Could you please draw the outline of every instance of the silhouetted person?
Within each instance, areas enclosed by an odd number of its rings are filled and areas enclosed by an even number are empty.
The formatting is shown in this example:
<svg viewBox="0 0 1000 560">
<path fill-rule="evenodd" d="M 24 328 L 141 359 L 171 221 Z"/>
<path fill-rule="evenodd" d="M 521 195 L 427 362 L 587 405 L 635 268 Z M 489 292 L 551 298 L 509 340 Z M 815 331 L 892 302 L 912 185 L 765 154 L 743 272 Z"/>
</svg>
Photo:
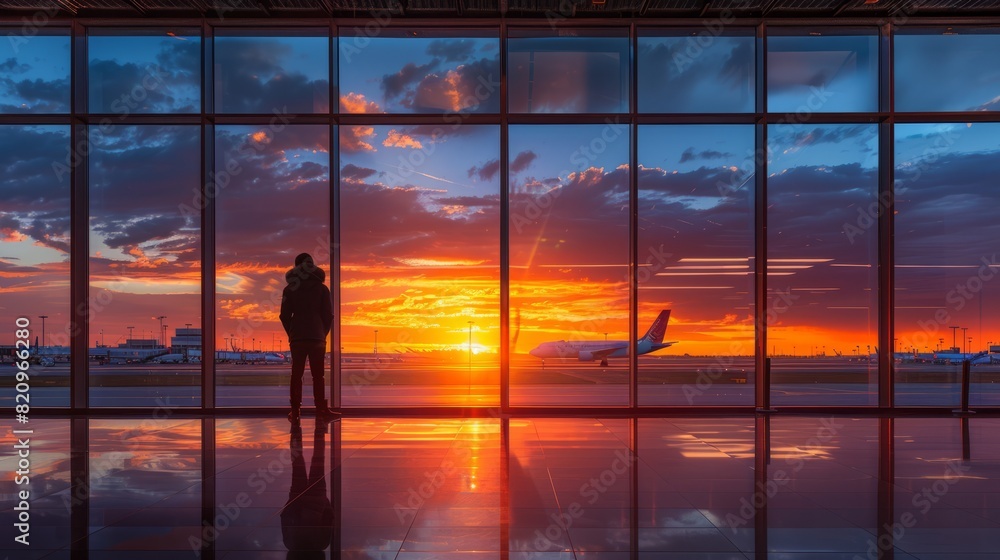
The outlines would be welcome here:
<svg viewBox="0 0 1000 560">
<path fill-rule="evenodd" d="M 333 317 L 330 290 L 324 285 L 325 273 L 315 263 L 309 253 L 301 253 L 295 259 L 295 266 L 286 273 L 287 286 L 283 289 L 280 315 L 280 319 L 289 340 L 292 359 L 290 398 L 291 411 L 288 415 L 289 421 L 296 425 L 299 421 L 302 397 L 302 376 L 308 359 L 313 385 L 313 396 L 317 411 L 317 420 L 326 422 L 334 418 L 337 414 L 330 410 L 325 395 L 324 375 L 326 340 L 331 328 Z"/>
<path fill-rule="evenodd" d="M 291 428 L 290 446 L 292 465 L 292 481 L 289 492 L 289 498 L 280 514 L 283 541 L 288 551 L 287 558 L 296 560 L 321 559 L 325 558 L 323 551 L 330 545 L 333 534 L 334 511 L 327 492 L 325 473 L 325 423 L 318 421 L 314 434 L 313 455 L 307 476 L 302 446 L 302 430 L 298 425 Z"/>
</svg>

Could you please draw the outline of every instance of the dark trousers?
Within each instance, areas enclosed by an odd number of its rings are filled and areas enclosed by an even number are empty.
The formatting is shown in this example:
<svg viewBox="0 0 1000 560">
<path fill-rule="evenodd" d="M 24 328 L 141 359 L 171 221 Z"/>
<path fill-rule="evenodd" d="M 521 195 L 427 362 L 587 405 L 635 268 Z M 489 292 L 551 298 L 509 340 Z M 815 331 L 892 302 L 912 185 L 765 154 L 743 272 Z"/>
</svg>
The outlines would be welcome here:
<svg viewBox="0 0 1000 560">
<path fill-rule="evenodd" d="M 290 402 L 294 406 L 301 406 L 302 396 L 302 379 L 304 372 L 307 359 L 308 360 L 312 377 L 314 402 L 318 404 L 325 399 L 324 374 L 326 341 L 310 341 L 298 341 L 290 343 L 292 361 Z"/>
</svg>

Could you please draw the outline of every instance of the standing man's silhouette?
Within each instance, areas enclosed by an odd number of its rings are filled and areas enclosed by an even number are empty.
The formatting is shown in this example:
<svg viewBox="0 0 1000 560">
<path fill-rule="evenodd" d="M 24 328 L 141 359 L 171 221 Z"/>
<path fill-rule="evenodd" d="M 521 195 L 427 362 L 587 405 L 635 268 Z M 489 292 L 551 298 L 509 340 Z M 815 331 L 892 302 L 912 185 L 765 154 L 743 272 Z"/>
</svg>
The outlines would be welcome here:
<svg viewBox="0 0 1000 560">
<path fill-rule="evenodd" d="M 333 316 L 330 290 L 324 285 L 325 273 L 315 263 L 309 253 L 301 253 L 295 259 L 295 266 L 286 273 L 287 286 L 283 289 L 280 315 L 280 319 L 289 340 L 292 358 L 290 398 L 291 411 L 288 415 L 289 421 L 297 425 L 299 421 L 302 396 L 302 379 L 306 360 L 308 360 L 313 383 L 313 396 L 317 411 L 317 421 L 330 421 L 338 414 L 329 409 L 325 395 L 324 376 L 326 340 L 331 328 Z"/>
</svg>

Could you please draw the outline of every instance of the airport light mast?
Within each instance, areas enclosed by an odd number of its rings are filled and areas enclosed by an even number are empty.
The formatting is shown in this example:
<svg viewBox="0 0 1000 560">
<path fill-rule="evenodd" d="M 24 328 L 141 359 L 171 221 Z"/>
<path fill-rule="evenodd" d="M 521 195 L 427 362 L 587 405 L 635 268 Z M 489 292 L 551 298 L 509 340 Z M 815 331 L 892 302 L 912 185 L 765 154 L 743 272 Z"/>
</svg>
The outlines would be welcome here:
<svg viewBox="0 0 1000 560">
<path fill-rule="evenodd" d="M 155 318 L 159 320 L 160 328 L 160 330 L 165 333 L 163 329 L 163 319 L 167 318 L 165 316 L 159 316 Z M 163 339 L 161 337 L 161 346 L 165 346 Z"/>
<path fill-rule="evenodd" d="M 953 342 L 952 349 L 957 349 L 957 343 L 956 338 L 957 330 L 961 328 L 962 327 L 956 326 L 955 326 L 948 327 L 953 330 Z"/>
<path fill-rule="evenodd" d="M 472 363 L 472 332 L 474 321 L 470 320 L 468 321 L 469 327 L 469 366 L 471 369 Z"/>
<path fill-rule="evenodd" d="M 42 335 L 41 346 L 43 349 L 46 345 L 45 326 L 45 319 L 49 318 L 48 317 L 47 315 L 39 315 L 41 316 L 37 316 L 42 320 Z"/>
</svg>

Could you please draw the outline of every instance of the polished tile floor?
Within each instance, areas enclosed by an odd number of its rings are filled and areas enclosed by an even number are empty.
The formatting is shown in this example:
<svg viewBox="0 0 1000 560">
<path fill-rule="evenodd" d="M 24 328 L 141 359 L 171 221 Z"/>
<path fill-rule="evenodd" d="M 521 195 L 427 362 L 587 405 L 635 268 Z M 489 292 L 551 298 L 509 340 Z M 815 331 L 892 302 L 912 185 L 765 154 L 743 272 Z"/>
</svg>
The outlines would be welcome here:
<svg viewBox="0 0 1000 560">
<path fill-rule="evenodd" d="M 537 418 L 451 419 L 347 418 L 317 431 L 311 417 L 296 432 L 281 418 L 155 419 L 31 419 L 27 483 L 17 484 L 19 424 L 3 426 L 7 444 L 0 451 L 2 510 L 0 558 L 84 558 L 101 560 L 335 558 L 419 560 L 440 559 L 679 559 L 683 560 L 780 559 L 868 559 L 890 551 L 896 559 L 956 560 L 1000 558 L 1000 418 L 855 418 L 835 416 L 713 417 L 709 418 Z M 17 493 L 28 490 L 27 510 Z"/>
</svg>

